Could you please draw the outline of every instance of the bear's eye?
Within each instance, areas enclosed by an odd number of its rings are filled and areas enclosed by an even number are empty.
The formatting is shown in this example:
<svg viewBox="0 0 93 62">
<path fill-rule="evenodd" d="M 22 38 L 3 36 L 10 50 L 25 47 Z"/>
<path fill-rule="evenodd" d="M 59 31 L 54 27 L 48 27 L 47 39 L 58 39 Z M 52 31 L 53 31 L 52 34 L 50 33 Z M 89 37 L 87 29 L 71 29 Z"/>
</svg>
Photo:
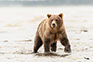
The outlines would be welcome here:
<svg viewBox="0 0 93 62">
<path fill-rule="evenodd" d="M 58 21 L 57 19 L 56 21 Z"/>
</svg>

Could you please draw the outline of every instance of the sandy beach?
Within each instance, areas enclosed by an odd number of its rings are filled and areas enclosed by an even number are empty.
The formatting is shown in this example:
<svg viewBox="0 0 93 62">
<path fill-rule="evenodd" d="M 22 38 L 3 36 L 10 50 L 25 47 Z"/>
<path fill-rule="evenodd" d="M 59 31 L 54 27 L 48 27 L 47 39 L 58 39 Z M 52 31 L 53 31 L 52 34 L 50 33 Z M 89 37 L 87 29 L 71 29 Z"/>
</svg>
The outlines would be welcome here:
<svg viewBox="0 0 93 62">
<path fill-rule="evenodd" d="M 13 7 L 12 6 L 8 7 L 0 7 L 0 62 L 93 62 L 93 6 L 56 6 L 54 7 L 55 6 L 46 7 L 48 6 L 42 7 L 25 7 L 17 6 Z M 63 19 L 64 17 L 64 23 L 69 40 L 70 40 L 72 52 L 69 54 L 64 52 L 64 47 L 58 41 L 57 48 L 57 52 L 53 53 L 47 54 L 44 53 L 43 44 L 42 46 L 39 50 L 39 53 L 35 54 L 32 54 L 33 48 L 34 39 L 35 33 L 39 24 L 43 19 L 47 18 L 47 13 L 53 14 L 57 14 L 62 13 L 64 14 Z"/>
</svg>

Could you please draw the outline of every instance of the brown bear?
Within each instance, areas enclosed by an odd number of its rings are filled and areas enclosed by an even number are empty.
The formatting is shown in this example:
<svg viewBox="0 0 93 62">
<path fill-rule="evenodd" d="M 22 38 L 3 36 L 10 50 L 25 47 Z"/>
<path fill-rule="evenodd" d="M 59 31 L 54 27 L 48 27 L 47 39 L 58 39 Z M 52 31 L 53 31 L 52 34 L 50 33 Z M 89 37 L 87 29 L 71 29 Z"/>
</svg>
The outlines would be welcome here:
<svg viewBox="0 0 93 62">
<path fill-rule="evenodd" d="M 37 53 L 38 49 L 42 46 L 43 43 L 44 45 L 44 51 L 46 52 L 50 52 L 50 48 L 51 50 L 52 51 L 56 52 L 56 49 L 57 45 L 56 47 L 57 41 L 57 40 L 61 40 L 60 41 L 63 46 L 65 46 L 64 51 L 70 53 L 71 51 L 71 47 L 68 39 L 67 36 L 64 25 L 63 20 L 63 13 L 58 14 L 60 15 L 55 15 L 47 14 L 47 16 L 48 18 L 42 21 L 39 25 L 35 36 L 34 43 L 34 53 Z"/>
</svg>

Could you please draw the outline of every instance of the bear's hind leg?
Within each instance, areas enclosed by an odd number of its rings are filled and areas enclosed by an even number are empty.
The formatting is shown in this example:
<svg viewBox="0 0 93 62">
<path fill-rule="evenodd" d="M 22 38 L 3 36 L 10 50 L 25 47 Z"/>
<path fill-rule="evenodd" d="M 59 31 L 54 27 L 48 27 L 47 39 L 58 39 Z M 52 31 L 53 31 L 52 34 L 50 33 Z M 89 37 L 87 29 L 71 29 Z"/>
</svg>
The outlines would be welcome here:
<svg viewBox="0 0 93 62">
<path fill-rule="evenodd" d="M 34 45 L 34 53 L 37 53 L 38 49 L 42 46 L 42 41 L 39 35 L 38 34 L 35 38 Z"/>
<path fill-rule="evenodd" d="M 57 42 L 53 42 L 51 45 L 51 51 L 56 52 L 56 51 L 57 45 L 56 47 Z"/>
</svg>

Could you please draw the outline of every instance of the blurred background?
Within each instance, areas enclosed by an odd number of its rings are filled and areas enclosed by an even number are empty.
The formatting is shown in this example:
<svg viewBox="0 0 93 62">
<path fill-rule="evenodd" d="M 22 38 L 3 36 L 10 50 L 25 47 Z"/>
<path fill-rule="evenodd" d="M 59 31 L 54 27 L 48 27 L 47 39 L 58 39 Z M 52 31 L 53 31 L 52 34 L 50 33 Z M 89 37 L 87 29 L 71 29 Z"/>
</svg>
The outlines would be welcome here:
<svg viewBox="0 0 93 62">
<path fill-rule="evenodd" d="M 93 0 L 0 0 L 0 40 L 21 40 L 30 39 L 34 39 L 35 33 L 38 25 L 44 18 L 48 18 L 46 17 L 47 13 L 53 14 L 57 14 L 62 13 L 64 14 L 64 22 L 66 26 L 68 33 L 70 39 L 76 40 L 81 38 L 83 40 L 87 39 L 91 39 L 92 34 L 89 34 L 86 33 L 82 34 L 81 32 L 85 31 L 86 32 L 90 31 L 89 33 L 93 32 L 91 31 L 93 27 L 92 19 L 93 17 Z M 91 37 L 89 38 L 87 38 L 88 35 Z M 75 38 L 72 37 L 74 36 Z M 75 33 L 75 37 L 74 35 Z"/>
<path fill-rule="evenodd" d="M 25 6 L 52 6 L 65 5 L 93 5 L 93 0 L 0 0 L 0 6 L 12 6 L 10 5 L 14 6 L 18 5 Z"/>
</svg>

